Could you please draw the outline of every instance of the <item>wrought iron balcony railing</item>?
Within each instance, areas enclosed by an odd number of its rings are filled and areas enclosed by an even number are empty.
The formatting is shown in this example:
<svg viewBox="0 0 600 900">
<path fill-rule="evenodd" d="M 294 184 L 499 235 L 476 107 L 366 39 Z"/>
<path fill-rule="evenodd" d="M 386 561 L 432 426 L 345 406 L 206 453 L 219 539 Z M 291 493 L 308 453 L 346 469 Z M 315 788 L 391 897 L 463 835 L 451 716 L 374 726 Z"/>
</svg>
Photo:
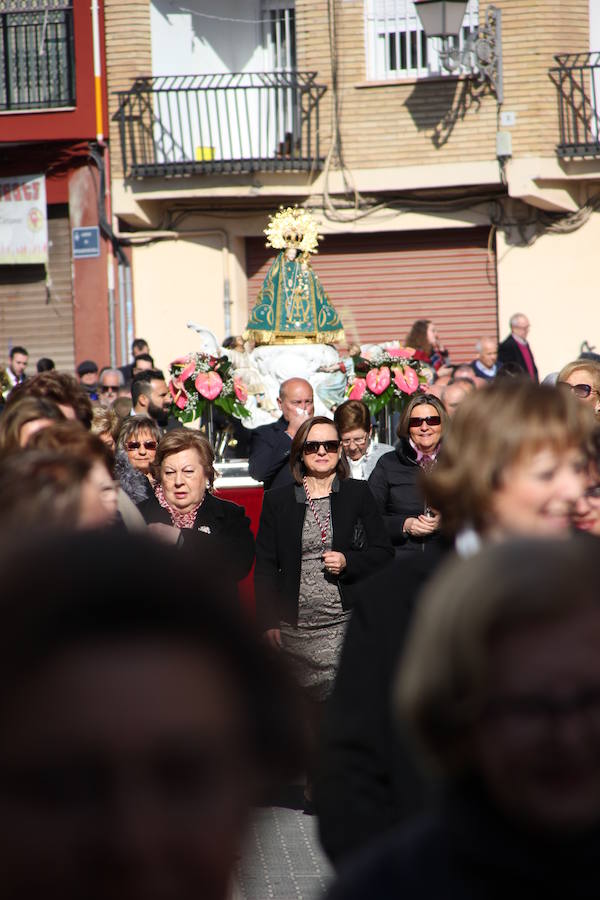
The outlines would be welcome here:
<svg viewBox="0 0 600 900">
<path fill-rule="evenodd" d="M 72 0 L 21 0 L 17 3 L 10 0 L 0 0 L 0 111 L 13 111 L 38 110 L 75 106 L 74 29 Z"/>
<path fill-rule="evenodd" d="M 560 142 L 557 148 L 557 154 L 564 158 L 581 158 L 600 157 L 600 51 L 591 53 L 565 54 L 555 56 L 558 65 L 549 71 L 557 87 L 559 104 Z"/>
<path fill-rule="evenodd" d="M 129 91 L 119 92 L 119 106 L 114 118 L 119 122 L 122 157 L 126 176 L 132 178 L 200 174 L 319 169 L 323 163 L 319 150 L 319 101 L 326 88 L 315 83 L 316 73 L 272 72 L 165 76 L 137 79 Z"/>
</svg>

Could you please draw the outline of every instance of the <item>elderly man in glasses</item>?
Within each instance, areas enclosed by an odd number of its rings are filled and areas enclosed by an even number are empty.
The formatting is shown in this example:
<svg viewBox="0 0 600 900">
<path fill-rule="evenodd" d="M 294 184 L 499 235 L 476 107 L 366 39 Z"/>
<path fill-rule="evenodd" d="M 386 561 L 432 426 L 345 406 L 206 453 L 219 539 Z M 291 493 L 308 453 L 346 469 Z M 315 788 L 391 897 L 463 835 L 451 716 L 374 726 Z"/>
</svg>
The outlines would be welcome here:
<svg viewBox="0 0 600 900">
<path fill-rule="evenodd" d="M 124 386 L 124 378 L 120 370 L 108 367 L 102 369 L 98 378 L 97 392 L 100 405 L 106 408 L 111 408 L 118 395 L 119 389 Z"/>
</svg>

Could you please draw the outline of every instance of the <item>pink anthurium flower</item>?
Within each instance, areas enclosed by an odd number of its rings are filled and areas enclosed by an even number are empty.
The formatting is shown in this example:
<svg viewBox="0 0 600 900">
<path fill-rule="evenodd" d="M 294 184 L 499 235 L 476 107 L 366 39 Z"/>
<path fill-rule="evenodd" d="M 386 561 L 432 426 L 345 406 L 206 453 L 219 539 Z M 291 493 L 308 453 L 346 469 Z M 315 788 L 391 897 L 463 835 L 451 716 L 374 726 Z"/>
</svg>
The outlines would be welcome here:
<svg viewBox="0 0 600 900">
<path fill-rule="evenodd" d="M 391 379 L 390 369 L 386 366 L 381 366 L 383 367 L 371 369 L 367 374 L 366 379 L 367 386 L 371 392 L 377 395 L 381 394 L 389 387 Z"/>
<path fill-rule="evenodd" d="M 212 401 L 221 393 L 223 386 L 222 380 L 218 373 L 212 371 L 206 372 L 201 372 L 197 377 L 195 383 L 196 388 L 201 395 L 207 399 Z"/>
<path fill-rule="evenodd" d="M 174 404 L 180 409 L 184 409 L 187 402 L 187 394 L 184 389 L 176 384 L 173 379 L 169 384 L 169 389 L 173 399 Z"/>
<path fill-rule="evenodd" d="M 356 378 L 348 395 L 348 398 L 354 400 L 361 400 L 366 390 L 367 384 L 365 378 Z"/>
<path fill-rule="evenodd" d="M 419 386 L 419 379 L 417 374 L 413 368 L 409 366 L 403 366 L 403 372 L 405 380 L 409 386 L 409 393 L 413 393 L 418 390 Z"/>
<path fill-rule="evenodd" d="M 183 357 L 173 361 L 171 364 L 172 369 L 181 367 L 181 371 L 174 374 L 174 380 L 177 386 L 181 385 L 195 372 L 195 363 L 187 358 Z"/>
<path fill-rule="evenodd" d="M 248 398 L 248 392 L 245 386 L 241 380 L 237 378 L 234 378 L 234 390 L 237 400 L 244 404 L 245 404 Z"/>
<path fill-rule="evenodd" d="M 191 362 L 186 365 L 178 376 L 182 383 L 183 383 L 194 373 L 195 369 L 195 362 Z"/>
<path fill-rule="evenodd" d="M 405 365 L 404 367 L 395 369 L 394 381 L 396 385 L 403 393 L 412 394 L 419 388 L 419 380 L 415 371 L 411 368 Z"/>
</svg>

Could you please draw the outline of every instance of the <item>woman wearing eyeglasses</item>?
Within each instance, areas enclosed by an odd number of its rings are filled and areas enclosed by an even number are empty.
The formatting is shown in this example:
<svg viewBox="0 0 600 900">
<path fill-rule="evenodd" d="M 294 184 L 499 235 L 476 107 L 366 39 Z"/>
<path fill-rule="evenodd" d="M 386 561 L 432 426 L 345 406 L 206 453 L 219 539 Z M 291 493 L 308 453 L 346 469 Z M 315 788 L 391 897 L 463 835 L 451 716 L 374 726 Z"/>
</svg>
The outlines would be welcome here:
<svg viewBox="0 0 600 900">
<path fill-rule="evenodd" d="M 347 400 L 336 409 L 334 417 L 340 435 L 343 454 L 349 466 L 351 478 L 356 479 L 366 480 L 373 470 L 379 458 L 384 454 L 393 451 L 393 446 L 383 443 L 373 443 L 371 437 L 371 422 L 369 409 L 364 402 L 357 400 Z"/>
<path fill-rule="evenodd" d="M 568 387 L 576 398 L 588 404 L 593 410 L 596 418 L 600 419 L 600 364 L 593 360 L 581 359 L 567 364 L 558 374 L 557 383 Z"/>
<path fill-rule="evenodd" d="M 269 645 L 287 653 L 314 711 L 313 728 L 316 724 L 320 707 L 330 693 L 350 608 L 361 591 L 361 580 L 392 560 L 392 548 L 374 500 L 365 482 L 348 478 L 348 466 L 342 455 L 339 435 L 335 422 L 323 417 L 314 417 L 301 425 L 292 442 L 290 462 L 294 483 L 265 493 L 256 546 L 255 584 L 258 622 Z"/>
<path fill-rule="evenodd" d="M 420 472 L 431 468 L 437 459 L 447 418 L 443 403 L 435 395 L 421 394 L 412 397 L 406 406 L 398 427 L 399 444 L 394 451 L 381 457 L 369 478 L 369 485 L 382 515 L 397 555 L 418 551 L 422 553 L 436 552 L 440 527 L 440 516 L 435 510 L 431 509 L 420 486 Z"/>
<path fill-rule="evenodd" d="M 162 434 L 161 430 L 154 420 L 146 416 L 129 416 L 124 419 L 118 438 L 115 473 L 122 487 L 137 505 L 153 495 L 154 479 L 151 468 L 155 459 L 157 447 Z"/>
</svg>

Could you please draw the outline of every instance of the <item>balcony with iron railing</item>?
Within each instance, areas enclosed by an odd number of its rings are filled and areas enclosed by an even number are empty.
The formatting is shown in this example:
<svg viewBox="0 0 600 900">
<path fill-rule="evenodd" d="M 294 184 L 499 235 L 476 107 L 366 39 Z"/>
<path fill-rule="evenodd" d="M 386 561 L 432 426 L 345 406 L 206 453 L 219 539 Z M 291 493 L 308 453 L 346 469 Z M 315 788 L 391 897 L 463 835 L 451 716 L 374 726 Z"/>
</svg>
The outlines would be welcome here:
<svg viewBox="0 0 600 900">
<path fill-rule="evenodd" d="M 137 79 L 130 90 L 118 92 L 119 105 L 114 117 L 118 123 L 124 172 L 127 178 L 136 179 L 157 176 L 170 177 L 196 175 L 319 170 L 323 165 L 319 137 L 319 101 L 327 88 L 315 82 L 317 73 L 281 72 L 159 76 Z"/>
<path fill-rule="evenodd" d="M 557 88 L 559 109 L 560 142 L 557 148 L 558 157 L 570 159 L 581 158 L 600 158 L 600 52 L 556 55 L 555 59 L 558 65 L 549 71 Z"/>
</svg>

